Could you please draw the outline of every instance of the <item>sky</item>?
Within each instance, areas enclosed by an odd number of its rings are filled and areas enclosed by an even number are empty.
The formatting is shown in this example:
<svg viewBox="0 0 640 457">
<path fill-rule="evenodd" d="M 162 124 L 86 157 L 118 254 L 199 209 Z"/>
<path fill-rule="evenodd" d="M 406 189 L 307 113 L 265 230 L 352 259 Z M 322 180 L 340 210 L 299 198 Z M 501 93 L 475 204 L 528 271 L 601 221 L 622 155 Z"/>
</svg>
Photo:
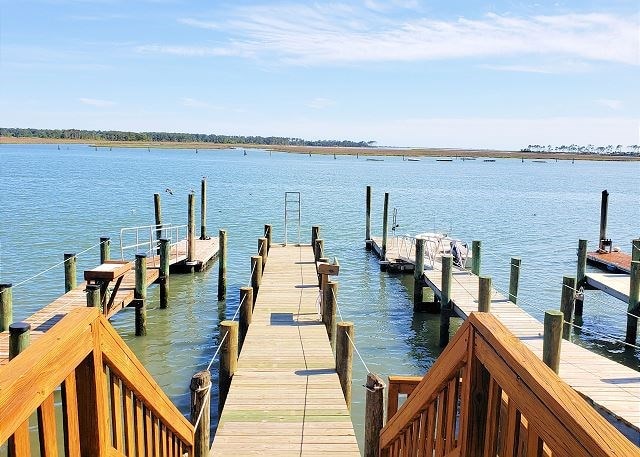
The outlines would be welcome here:
<svg viewBox="0 0 640 457">
<path fill-rule="evenodd" d="M 640 2 L 633 0 L 509 1 L 429 1 L 407 0 L 316 1 L 50 0 L 0 0 L 0 127 L 69 128 L 105 130 L 159 131 L 377 141 L 377 145 L 519 149 L 530 144 L 627 145 L 640 143 Z"/>
</svg>

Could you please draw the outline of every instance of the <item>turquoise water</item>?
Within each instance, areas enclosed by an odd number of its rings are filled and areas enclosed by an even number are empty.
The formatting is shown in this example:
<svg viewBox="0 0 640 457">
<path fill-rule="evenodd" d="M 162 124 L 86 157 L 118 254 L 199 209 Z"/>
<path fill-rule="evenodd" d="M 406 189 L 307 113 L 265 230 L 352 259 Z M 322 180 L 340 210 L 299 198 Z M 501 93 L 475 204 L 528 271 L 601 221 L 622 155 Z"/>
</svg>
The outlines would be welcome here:
<svg viewBox="0 0 640 457">
<path fill-rule="evenodd" d="M 172 275 L 170 309 L 158 310 L 158 287 L 149 288 L 148 336 L 135 338 L 133 312 L 127 309 L 112 320 L 116 328 L 180 409 L 188 415 L 188 386 L 192 374 L 206 367 L 216 348 L 219 320 L 233 316 L 238 303 L 238 288 L 249 283 L 250 261 L 265 223 L 273 224 L 275 242 L 283 238 L 284 191 L 302 192 L 302 241 L 309 241 L 311 225 L 321 224 L 327 255 L 339 257 L 341 265 L 339 301 L 344 318 L 355 323 L 356 342 L 369 370 L 382 374 L 423 374 L 438 354 L 438 316 L 412 313 L 411 276 L 381 274 L 376 259 L 364 250 L 364 186 L 374 186 L 373 232 L 381 234 L 383 192 L 390 192 L 390 205 L 398 211 L 399 234 L 443 230 L 470 242 L 473 238 L 483 240 L 483 272 L 492 275 L 495 286 L 503 290 L 508 287 L 509 260 L 514 254 L 522 258 L 520 298 L 523 307 L 540 320 L 544 309 L 559 308 L 562 275 L 575 274 L 577 239 L 598 240 L 600 193 L 605 188 L 610 192 L 608 235 L 626 252 L 632 239 L 640 236 L 640 163 L 564 162 L 533 163 L 512 159 L 440 162 L 427 157 L 416 163 L 388 157 L 382 163 L 347 157 L 297 155 L 251 150 L 244 156 L 241 150 L 195 150 L 98 149 L 80 145 L 61 146 L 49 145 L 1 145 L 0 156 L 0 282 L 19 283 L 61 261 L 64 252 L 79 252 L 96 245 L 103 234 L 113 237 L 112 256 L 117 257 L 120 227 L 153 224 L 153 193 L 161 192 L 164 222 L 186 223 L 188 191 L 198 190 L 202 176 L 208 179 L 208 229 L 213 234 L 225 227 L 229 235 L 228 300 L 217 303 L 217 267 L 195 275 Z M 630 352 L 613 340 L 624 338 L 626 305 L 595 291 L 587 293 L 584 316 L 585 329 L 607 335 L 606 339 L 582 331 L 581 343 L 639 370 L 640 351 Z M 60 265 L 14 289 L 15 320 L 23 319 L 64 292 L 63 269 Z M 362 434 L 365 367 L 354 360 L 353 421 Z M 78 272 L 97 265 L 99 254 L 97 246 L 78 257 Z M 215 394 L 211 410 L 218 411 Z"/>
</svg>

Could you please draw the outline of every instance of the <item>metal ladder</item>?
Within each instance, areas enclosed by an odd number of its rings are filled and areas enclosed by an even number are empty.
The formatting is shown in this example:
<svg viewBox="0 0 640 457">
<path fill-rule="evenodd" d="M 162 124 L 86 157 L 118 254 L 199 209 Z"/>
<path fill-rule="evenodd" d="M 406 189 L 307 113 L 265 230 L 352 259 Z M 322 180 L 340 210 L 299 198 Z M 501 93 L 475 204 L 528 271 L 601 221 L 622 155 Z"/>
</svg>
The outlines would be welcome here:
<svg viewBox="0 0 640 457">
<path fill-rule="evenodd" d="M 288 226 L 290 222 L 297 223 L 297 244 L 300 244 L 301 207 L 301 201 L 300 192 L 285 192 L 285 200 L 284 223 L 284 244 L 287 245 L 288 241 Z"/>
</svg>

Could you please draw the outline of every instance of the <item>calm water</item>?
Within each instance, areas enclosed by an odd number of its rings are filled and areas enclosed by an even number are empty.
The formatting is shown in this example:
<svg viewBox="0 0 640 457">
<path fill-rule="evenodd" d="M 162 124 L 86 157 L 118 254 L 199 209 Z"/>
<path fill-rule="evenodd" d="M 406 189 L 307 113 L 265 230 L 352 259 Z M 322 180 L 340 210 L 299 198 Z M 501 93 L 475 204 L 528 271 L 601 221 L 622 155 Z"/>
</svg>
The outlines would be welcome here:
<svg viewBox="0 0 640 457">
<path fill-rule="evenodd" d="M 153 224 L 153 193 L 161 192 L 164 222 L 186 223 L 187 193 L 192 189 L 198 191 L 202 175 L 208 178 L 209 232 L 225 227 L 229 233 L 228 296 L 226 303 L 216 301 L 217 268 L 196 275 L 172 275 L 169 310 L 149 309 L 148 337 L 135 338 L 133 312 L 127 309 L 112 320 L 117 329 L 180 409 L 188 415 L 188 386 L 192 374 L 206 367 L 216 347 L 219 321 L 232 316 L 238 304 L 238 288 L 249 282 L 250 262 L 265 223 L 273 223 L 276 242 L 283 237 L 284 191 L 302 192 L 302 241 L 309 241 L 311 225 L 321 224 L 326 253 L 341 260 L 339 303 L 345 320 L 354 320 L 357 345 L 370 370 L 383 374 L 423 374 L 438 354 L 438 316 L 412 313 L 411 276 L 380 274 L 376 259 L 364 250 L 364 186 L 374 186 L 374 233 L 381 233 L 383 192 L 391 192 L 390 205 L 398 211 L 399 234 L 439 230 L 466 240 L 483 240 L 483 269 L 500 289 L 508 288 L 509 259 L 513 254 L 522 257 L 520 304 L 540 320 L 544 309 L 559 308 L 562 274 L 575 274 L 577 239 L 588 238 L 593 246 L 598 237 L 600 194 L 604 188 L 610 191 L 608 235 L 627 252 L 632 238 L 640 236 L 640 163 L 557 162 L 535 163 L 516 160 L 435 162 L 435 158 L 412 162 L 393 157 L 377 162 L 347 157 L 293 155 L 250 150 L 245 158 L 241 150 L 212 151 L 124 149 L 104 150 L 74 144 L 59 151 L 55 145 L 1 145 L 0 156 L 0 282 L 19 283 L 61 261 L 63 252 L 79 252 L 96 244 L 102 234 L 113 237 L 112 256 L 117 257 L 120 227 Z M 584 328 L 609 336 L 604 339 L 584 332 L 578 337 L 583 344 L 639 370 L 640 351 L 631 354 L 613 340 L 624 338 L 626 304 L 589 291 L 585 303 Z M 63 267 L 58 267 L 14 289 L 15 320 L 23 319 L 64 292 Z M 355 360 L 353 420 L 361 436 L 366 369 Z M 78 257 L 78 272 L 95 266 L 100 255 L 97 247 Z M 158 306 L 158 288 L 149 288 L 150 308 Z M 212 410 L 217 412 L 217 399 L 214 395 Z"/>
</svg>

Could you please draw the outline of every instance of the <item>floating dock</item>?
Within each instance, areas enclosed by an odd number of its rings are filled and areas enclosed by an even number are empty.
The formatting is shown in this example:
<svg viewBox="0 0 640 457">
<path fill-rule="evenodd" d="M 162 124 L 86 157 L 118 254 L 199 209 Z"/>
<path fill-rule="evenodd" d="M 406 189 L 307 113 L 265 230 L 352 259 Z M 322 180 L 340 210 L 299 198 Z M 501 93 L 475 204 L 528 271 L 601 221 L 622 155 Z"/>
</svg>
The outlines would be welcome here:
<svg viewBox="0 0 640 457">
<path fill-rule="evenodd" d="M 600 252 L 596 251 L 587 253 L 587 261 L 588 263 L 601 269 L 613 273 L 619 273 L 628 274 L 630 273 L 630 269 L 632 257 L 630 254 L 623 252 Z"/>
<path fill-rule="evenodd" d="M 559 376 L 601 412 L 612 416 L 636 432 L 640 433 L 640 373 L 563 339 L 562 344 Z M 542 359 L 544 325 L 496 291 L 492 289 L 491 300 L 491 313 L 495 316 L 538 357 Z M 478 277 L 467 270 L 454 268 L 451 295 L 453 308 L 457 315 L 465 320 L 470 313 L 478 310 Z M 424 280 L 437 297 L 441 295 L 441 269 L 436 262 L 432 270 L 425 267 Z M 399 251 L 400 245 L 393 236 L 387 240 L 387 258 L 381 262 L 394 261 L 398 259 L 402 262 L 415 262 L 415 258 L 402 255 Z M 381 258 L 381 238 L 372 238 L 371 246 L 374 252 Z M 411 256 L 416 256 L 412 251 Z"/>
<path fill-rule="evenodd" d="M 319 316 L 319 299 L 318 278 L 312 249 L 309 245 L 297 246 L 271 245 L 252 315 L 252 322 L 248 329 L 213 443 L 210 455 L 223 456 L 326 456 L 331 455 L 360 456 L 355 434 L 335 367 L 335 361 L 326 329 Z"/>
</svg>

